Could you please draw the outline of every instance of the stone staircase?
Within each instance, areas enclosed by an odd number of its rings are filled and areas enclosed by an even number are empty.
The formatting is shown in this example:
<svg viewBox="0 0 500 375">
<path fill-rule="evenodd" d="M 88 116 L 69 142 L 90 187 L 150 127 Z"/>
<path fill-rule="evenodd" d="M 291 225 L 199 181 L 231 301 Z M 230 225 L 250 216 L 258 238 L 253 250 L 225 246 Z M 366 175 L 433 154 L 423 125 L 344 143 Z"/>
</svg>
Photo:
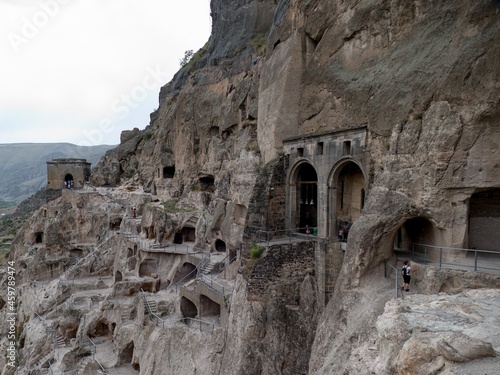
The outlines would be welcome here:
<svg viewBox="0 0 500 375">
<path fill-rule="evenodd" d="M 130 311 L 127 309 L 123 309 L 125 310 L 121 310 L 120 315 L 121 317 L 121 321 L 124 322 L 130 320 Z"/>
<path fill-rule="evenodd" d="M 157 312 L 157 306 L 156 301 L 152 300 L 148 300 L 146 297 L 143 303 L 144 303 L 144 309 L 147 315 L 151 314 L 150 313 L 150 312 L 155 313 Z M 149 309 L 148 307 L 149 304 Z"/>
<path fill-rule="evenodd" d="M 208 275 L 212 273 L 215 268 L 218 264 L 218 261 L 216 260 L 208 260 L 204 262 L 203 262 L 200 267 L 200 272 L 205 275 Z"/>
<path fill-rule="evenodd" d="M 41 366 L 54 359 L 54 353 L 55 352 L 51 351 L 50 352 L 46 354 L 36 362 L 35 363 L 33 366 L 29 366 L 32 367 L 40 369 L 37 371 L 40 373 L 48 373 L 48 368 L 42 368 Z M 47 372 L 42 372 L 45 371 Z"/>
<path fill-rule="evenodd" d="M 66 347 L 66 343 L 65 338 L 55 331 L 55 329 L 47 326 L 46 328 L 46 332 L 48 336 L 48 337 L 55 338 L 55 341 L 57 348 Z"/>
</svg>

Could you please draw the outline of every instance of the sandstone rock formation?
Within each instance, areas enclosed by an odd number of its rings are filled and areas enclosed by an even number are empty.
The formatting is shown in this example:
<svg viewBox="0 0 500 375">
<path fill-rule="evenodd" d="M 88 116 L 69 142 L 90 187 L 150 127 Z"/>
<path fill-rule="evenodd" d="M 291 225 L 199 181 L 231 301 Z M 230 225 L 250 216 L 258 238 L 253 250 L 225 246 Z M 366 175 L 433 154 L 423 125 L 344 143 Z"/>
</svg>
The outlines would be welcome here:
<svg viewBox="0 0 500 375">
<path fill-rule="evenodd" d="M 500 182 L 499 154 L 500 76 L 495 64 L 500 60 L 500 13 L 494 1 L 401 1 L 214 1 L 212 5 L 213 29 L 211 38 L 159 93 L 160 105 L 145 130 L 124 133 L 121 144 L 102 158 L 92 174 L 93 189 L 67 192 L 41 209 L 14 241 L 12 258 L 19 269 L 20 361 L 24 368 L 36 370 L 52 363 L 56 371 L 85 370 L 95 374 L 100 364 L 126 374 L 379 374 L 485 374 L 498 369 L 498 277 Z M 414 258 L 411 291 L 403 300 L 395 279 L 401 259 Z M 56 354 L 46 335 L 67 345 Z M 349 233 L 338 237 L 338 227 Z M 492 252 L 479 254 L 474 248 Z"/>
</svg>

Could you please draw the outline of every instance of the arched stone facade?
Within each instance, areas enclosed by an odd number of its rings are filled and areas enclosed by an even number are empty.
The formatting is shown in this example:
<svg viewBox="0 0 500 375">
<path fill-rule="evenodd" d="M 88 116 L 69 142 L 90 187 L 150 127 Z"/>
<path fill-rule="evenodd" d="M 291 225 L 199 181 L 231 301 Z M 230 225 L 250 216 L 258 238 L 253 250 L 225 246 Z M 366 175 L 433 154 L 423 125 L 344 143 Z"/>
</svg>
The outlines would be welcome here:
<svg viewBox="0 0 500 375">
<path fill-rule="evenodd" d="M 355 129 L 291 138 L 284 141 L 284 150 L 287 169 L 286 216 L 286 227 L 293 230 L 307 223 L 309 219 L 304 219 L 304 209 L 306 204 L 309 211 L 313 206 L 314 212 L 308 212 L 308 217 L 312 218 L 311 225 L 311 233 L 317 233 L 318 237 L 334 239 L 338 239 L 338 226 L 342 224 L 348 230 L 350 226 L 360 216 L 369 184 L 368 170 L 371 162 L 365 150 L 367 131 L 366 126 Z M 310 169 L 315 171 L 315 179 L 311 179 L 313 174 L 306 172 L 306 181 L 303 181 L 304 170 Z"/>
</svg>

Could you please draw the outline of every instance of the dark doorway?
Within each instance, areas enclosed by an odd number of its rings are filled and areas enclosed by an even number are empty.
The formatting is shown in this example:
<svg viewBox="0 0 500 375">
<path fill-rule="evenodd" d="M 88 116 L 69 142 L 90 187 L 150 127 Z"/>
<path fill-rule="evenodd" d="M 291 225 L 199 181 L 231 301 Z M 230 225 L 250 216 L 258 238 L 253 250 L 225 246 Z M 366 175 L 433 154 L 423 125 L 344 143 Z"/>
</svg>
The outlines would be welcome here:
<svg viewBox="0 0 500 375">
<path fill-rule="evenodd" d="M 73 187 L 74 183 L 74 179 L 72 175 L 70 174 L 66 174 L 64 178 L 64 184 L 66 188 L 71 189 Z"/>
<path fill-rule="evenodd" d="M 500 251 L 500 221 L 500 189 L 495 189 L 473 194 L 469 201 L 468 245 L 468 248 L 475 248 L 481 250 Z"/>
<path fill-rule="evenodd" d="M 297 200 L 298 198 L 297 206 L 299 209 L 299 213 L 297 216 L 295 224 L 299 229 L 299 231 L 305 231 L 306 226 L 312 228 L 317 226 L 317 183 L 318 181 L 317 174 L 313 166 L 307 163 L 303 163 L 298 172 L 296 184 L 297 192 Z"/>
<path fill-rule="evenodd" d="M 198 312 L 195 304 L 190 300 L 185 297 L 181 297 L 181 304 L 180 309 L 181 307 L 181 312 L 184 318 L 195 318 L 198 314 Z"/>
<path fill-rule="evenodd" d="M 205 317 L 210 316 L 220 316 L 220 305 L 208 297 L 203 295 L 200 295 L 200 311 L 201 309 L 200 315 Z"/>
<path fill-rule="evenodd" d="M 218 238 L 215 242 L 215 248 L 217 252 L 226 252 L 226 246 L 225 242 L 219 239 Z"/>
<path fill-rule="evenodd" d="M 416 217 L 408 220 L 399 228 L 394 237 L 394 249 L 410 252 L 413 244 L 437 245 L 435 237 L 434 226 L 428 219 L 421 217 Z"/>
<path fill-rule="evenodd" d="M 167 166 L 163 168 L 163 178 L 174 178 L 175 172 L 175 166 Z"/>
</svg>

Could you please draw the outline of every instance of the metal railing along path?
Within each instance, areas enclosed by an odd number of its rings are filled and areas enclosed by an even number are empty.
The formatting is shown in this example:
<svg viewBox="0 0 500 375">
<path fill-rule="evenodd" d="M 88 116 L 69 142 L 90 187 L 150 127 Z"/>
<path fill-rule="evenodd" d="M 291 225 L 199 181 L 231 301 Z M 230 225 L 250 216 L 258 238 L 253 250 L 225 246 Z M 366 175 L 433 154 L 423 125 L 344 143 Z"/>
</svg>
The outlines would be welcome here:
<svg viewBox="0 0 500 375">
<path fill-rule="evenodd" d="M 396 267 L 391 264 L 386 260 L 384 263 L 384 277 L 387 278 L 389 277 L 388 272 L 388 271 L 392 271 L 387 269 L 387 265 L 388 266 L 394 271 L 395 294 L 395 298 L 399 298 L 399 293 L 401 293 L 401 296 L 404 300 L 404 295 L 402 290 L 401 290 L 399 285 L 398 278 L 401 272 Z"/>
<path fill-rule="evenodd" d="M 184 326 L 192 327 L 197 324 L 201 332 L 207 332 L 202 328 L 206 327 L 211 328 L 207 331 L 213 331 L 215 328 L 215 324 L 204 320 L 187 317 L 181 318 L 167 319 L 163 319 L 153 312 L 147 299 L 144 291 L 141 288 L 141 293 L 143 297 L 145 305 L 148 311 L 149 317 L 150 319 L 155 325 L 163 330 L 168 329 L 179 327 L 178 323 L 183 323 Z"/>
<path fill-rule="evenodd" d="M 317 238 L 316 232 L 316 228 L 310 227 L 304 227 L 302 228 L 288 229 L 268 231 L 259 229 L 257 232 L 257 242 L 270 244 L 271 241 L 287 241 L 291 243 L 293 239 L 302 239 L 304 240 Z"/>
<path fill-rule="evenodd" d="M 456 248 L 413 243 L 411 250 L 411 259 L 416 261 L 425 265 L 432 265 L 441 268 L 461 269 L 479 271 L 481 270 L 488 271 L 500 272 L 500 252 L 487 250 Z"/>
</svg>

